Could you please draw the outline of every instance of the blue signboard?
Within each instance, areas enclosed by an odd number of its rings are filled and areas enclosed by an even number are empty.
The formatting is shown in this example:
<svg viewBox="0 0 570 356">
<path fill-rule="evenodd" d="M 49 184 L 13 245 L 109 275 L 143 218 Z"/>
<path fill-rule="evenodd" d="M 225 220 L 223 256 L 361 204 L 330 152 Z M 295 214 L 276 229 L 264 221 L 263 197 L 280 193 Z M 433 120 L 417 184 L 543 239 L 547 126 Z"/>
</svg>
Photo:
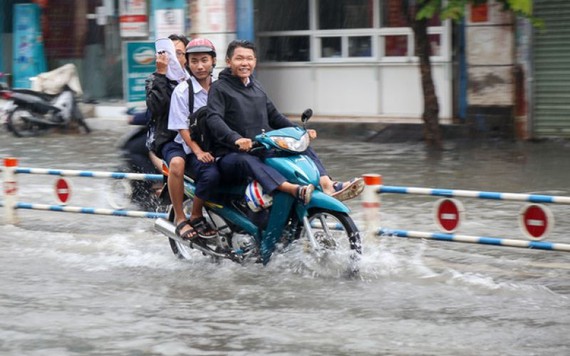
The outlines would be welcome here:
<svg viewBox="0 0 570 356">
<path fill-rule="evenodd" d="M 146 78 L 155 71 L 155 46 L 154 42 L 144 41 L 123 42 L 123 80 L 125 101 L 129 103 L 145 102 L 146 97 L 145 84 Z"/>
<path fill-rule="evenodd" d="M 40 25 L 40 7 L 36 4 L 16 4 L 14 7 L 14 29 L 13 52 L 14 56 L 13 61 L 13 86 L 21 88 L 30 88 L 31 84 L 30 79 L 47 70 Z"/>
</svg>

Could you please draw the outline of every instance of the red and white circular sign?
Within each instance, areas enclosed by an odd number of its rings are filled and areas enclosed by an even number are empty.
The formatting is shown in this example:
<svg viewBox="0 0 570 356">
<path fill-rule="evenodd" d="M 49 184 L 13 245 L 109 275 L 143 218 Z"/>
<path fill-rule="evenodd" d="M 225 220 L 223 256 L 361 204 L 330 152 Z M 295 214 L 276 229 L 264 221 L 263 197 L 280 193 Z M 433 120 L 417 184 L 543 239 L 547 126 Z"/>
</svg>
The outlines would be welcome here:
<svg viewBox="0 0 570 356">
<path fill-rule="evenodd" d="M 62 204 L 66 204 L 69 199 L 70 199 L 71 193 L 71 182 L 64 178 L 60 178 L 56 181 L 55 186 L 55 192 L 58 199 Z"/>
<path fill-rule="evenodd" d="M 521 210 L 519 216 L 519 222 L 521 230 L 526 237 L 533 240 L 543 240 L 549 233 L 554 225 L 554 218 L 550 210 L 546 206 L 538 204 L 526 204 Z"/>
<path fill-rule="evenodd" d="M 434 219 L 439 228 L 444 231 L 450 233 L 455 231 L 459 228 L 460 224 L 463 219 L 464 208 L 461 202 L 454 199 L 445 198 L 439 200 L 435 203 L 434 210 Z"/>
</svg>

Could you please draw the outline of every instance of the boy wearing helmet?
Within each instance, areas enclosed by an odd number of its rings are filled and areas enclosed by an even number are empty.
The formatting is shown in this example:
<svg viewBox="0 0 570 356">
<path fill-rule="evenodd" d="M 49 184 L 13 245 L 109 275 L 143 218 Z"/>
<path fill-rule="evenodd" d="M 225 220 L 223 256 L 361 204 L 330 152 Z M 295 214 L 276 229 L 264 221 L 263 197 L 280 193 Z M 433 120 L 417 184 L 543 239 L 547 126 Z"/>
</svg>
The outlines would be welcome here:
<svg viewBox="0 0 570 356">
<path fill-rule="evenodd" d="M 168 123 L 168 129 L 179 132 L 173 142 L 169 144 L 168 156 L 171 157 L 171 161 L 183 167 L 188 164 L 196 178 L 196 190 L 190 218 L 187 221 L 183 208 L 184 187 L 183 182 L 184 168 L 169 177 L 169 192 L 175 215 L 176 233 L 184 239 L 191 239 L 197 236 L 204 238 L 210 238 L 216 236 L 217 232 L 205 219 L 202 212 L 204 201 L 210 199 L 210 193 L 219 183 L 220 177 L 213 154 L 206 152 L 191 138 L 188 119 L 191 113 L 206 105 L 208 93 L 212 80 L 212 74 L 216 61 L 216 54 L 214 45 L 208 39 L 197 38 L 190 41 L 186 47 L 186 58 L 191 74 L 191 87 L 187 81 L 180 83 L 172 92 Z M 189 108 L 189 90 L 193 90 L 193 107 Z"/>
</svg>

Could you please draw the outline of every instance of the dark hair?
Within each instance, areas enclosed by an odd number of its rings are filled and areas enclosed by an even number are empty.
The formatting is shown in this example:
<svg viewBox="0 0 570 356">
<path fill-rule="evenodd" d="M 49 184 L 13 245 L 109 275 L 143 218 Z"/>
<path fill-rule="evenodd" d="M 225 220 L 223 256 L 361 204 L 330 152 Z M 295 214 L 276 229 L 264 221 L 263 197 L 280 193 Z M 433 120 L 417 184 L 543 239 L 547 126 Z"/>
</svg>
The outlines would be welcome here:
<svg viewBox="0 0 570 356">
<path fill-rule="evenodd" d="M 250 49 L 254 52 L 254 55 L 256 55 L 256 47 L 254 43 L 250 41 L 246 40 L 234 40 L 228 45 L 226 53 L 226 58 L 229 59 L 233 56 L 235 49 L 239 47 L 243 48 Z"/>
<path fill-rule="evenodd" d="M 188 45 L 189 41 L 189 39 L 184 35 L 183 35 L 172 34 L 168 36 L 169 39 L 173 41 L 179 41 L 183 43 L 185 48 Z"/>
</svg>

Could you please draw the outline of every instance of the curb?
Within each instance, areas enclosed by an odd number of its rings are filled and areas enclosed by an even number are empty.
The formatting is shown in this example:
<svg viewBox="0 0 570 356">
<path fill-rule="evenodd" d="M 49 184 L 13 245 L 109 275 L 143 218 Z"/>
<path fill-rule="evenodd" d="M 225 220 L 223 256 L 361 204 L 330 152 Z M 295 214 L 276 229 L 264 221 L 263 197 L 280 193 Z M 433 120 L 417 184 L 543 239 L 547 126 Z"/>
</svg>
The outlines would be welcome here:
<svg viewBox="0 0 570 356">
<path fill-rule="evenodd" d="M 407 142 L 423 142 L 423 132 L 424 126 L 420 119 L 414 118 L 372 117 L 324 117 L 314 116 L 308 123 L 308 127 L 317 130 L 320 137 L 336 139 L 348 138 L 366 142 L 390 143 Z M 128 125 L 126 112 L 127 108 L 124 103 L 97 104 L 79 103 L 86 118 L 102 123 L 101 127 L 106 127 L 105 122 L 119 122 Z M 465 138 L 471 136 L 469 125 L 452 124 L 444 120 L 441 124 L 444 140 Z M 295 124 L 300 124 L 300 116 L 287 115 Z"/>
</svg>

